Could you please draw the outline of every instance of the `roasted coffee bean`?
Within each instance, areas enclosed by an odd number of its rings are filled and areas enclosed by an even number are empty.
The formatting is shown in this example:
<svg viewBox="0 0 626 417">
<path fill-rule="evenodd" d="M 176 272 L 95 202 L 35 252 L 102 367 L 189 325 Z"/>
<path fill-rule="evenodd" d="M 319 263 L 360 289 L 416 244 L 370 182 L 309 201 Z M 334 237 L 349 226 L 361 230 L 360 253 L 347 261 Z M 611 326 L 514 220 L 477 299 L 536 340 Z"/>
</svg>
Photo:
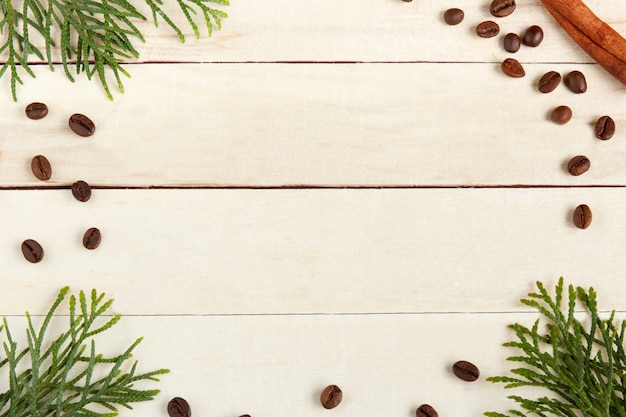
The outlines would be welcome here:
<svg viewBox="0 0 626 417">
<path fill-rule="evenodd" d="M 91 119 L 84 115 L 76 113 L 70 116 L 68 123 L 72 131 L 79 135 L 84 137 L 88 137 L 94 134 L 96 129 L 95 125 Z"/>
<path fill-rule="evenodd" d="M 475 381 L 479 378 L 480 373 L 478 368 L 473 364 L 467 361 L 460 360 L 454 363 L 452 369 L 454 374 L 459 378 L 465 381 L 470 382 Z"/>
<path fill-rule="evenodd" d="M 38 120 L 44 118 L 48 113 L 48 108 L 45 103 L 34 102 L 27 105 L 25 109 L 25 113 L 27 117 L 33 120 Z"/>
<path fill-rule="evenodd" d="M 185 399 L 179 397 L 175 397 L 168 403 L 167 410 L 170 417 L 191 417 L 191 411 L 190 407 L 188 403 Z"/>
<path fill-rule="evenodd" d="M 549 71 L 541 77 L 538 83 L 538 90 L 543 93 L 548 93 L 553 91 L 557 88 L 561 81 L 561 76 L 558 72 L 554 71 Z"/>
<path fill-rule="evenodd" d="M 338 386 L 334 385 L 328 385 L 322 392 L 320 398 L 321 403 L 324 408 L 328 409 L 332 409 L 336 407 L 341 403 L 342 399 L 342 391 Z"/>
<path fill-rule="evenodd" d="M 476 27 L 476 34 L 483 38 L 490 38 L 498 35 L 500 31 L 499 25 L 493 21 L 485 21 L 481 23 Z"/>
<path fill-rule="evenodd" d="M 416 413 L 416 417 L 438 417 L 438 413 L 436 411 L 433 407 L 427 404 L 422 404 L 417 408 Z"/>
<path fill-rule="evenodd" d="M 595 134 L 598 139 L 603 140 L 608 140 L 612 138 L 615 134 L 616 126 L 614 120 L 609 116 L 602 116 L 597 122 L 595 128 Z"/>
<path fill-rule="evenodd" d="M 500 17 L 504 17 L 509 15 L 514 12 L 515 8 L 516 8 L 516 4 L 515 0 L 493 0 L 490 6 L 490 12 L 493 16 Z"/>
<path fill-rule="evenodd" d="M 587 90 L 587 84 L 586 79 L 583 73 L 579 71 L 572 71 L 565 76 L 565 83 L 568 88 L 573 92 L 577 94 L 585 93 Z"/>
<path fill-rule="evenodd" d="M 452 8 L 447 10 L 444 12 L 444 20 L 447 24 L 452 25 L 457 25 L 462 22 L 464 18 L 464 14 L 463 10 L 456 8 Z"/>
<path fill-rule="evenodd" d="M 91 196 L 91 188 L 87 182 L 81 180 L 76 182 L 72 184 L 71 189 L 72 193 L 76 200 L 83 202 L 85 202 L 89 200 Z"/>
<path fill-rule="evenodd" d="M 582 155 L 578 155 L 571 159 L 568 164 L 567 167 L 569 173 L 574 176 L 578 176 L 583 174 L 589 170 L 591 165 L 590 161 L 587 157 Z"/>
<path fill-rule="evenodd" d="M 31 169 L 36 178 L 40 180 L 45 181 L 50 179 L 52 174 L 52 169 L 50 163 L 46 157 L 42 155 L 38 155 L 33 157 L 31 161 Z"/>
<path fill-rule="evenodd" d="M 504 49 L 508 52 L 512 53 L 516 53 L 520 48 L 521 44 L 521 40 L 519 36 L 517 34 L 513 33 L 508 33 L 504 38 L 503 43 Z"/>
<path fill-rule="evenodd" d="M 588 228 L 591 223 L 592 219 L 592 214 L 590 208 L 586 204 L 578 205 L 574 211 L 573 218 L 573 224 L 580 229 L 584 229 Z"/>
<path fill-rule="evenodd" d="M 413 0 L 402 0 L 405 2 L 410 2 Z"/>
<path fill-rule="evenodd" d="M 523 37 L 523 44 L 532 47 L 536 47 L 542 42 L 544 35 L 542 28 L 536 25 L 533 25 L 526 30 Z"/>
<path fill-rule="evenodd" d="M 32 263 L 38 263 L 43 259 L 44 253 L 43 249 L 39 243 L 32 239 L 28 239 L 21 243 L 21 250 L 23 255 L 26 260 Z"/>
<path fill-rule="evenodd" d="M 520 78 L 525 76 L 525 71 L 522 65 L 516 60 L 512 58 L 506 58 L 501 65 L 502 70 L 507 76 L 515 78 Z"/>
<path fill-rule="evenodd" d="M 241 417 L 250 417 L 250 415 L 246 414 L 244 415 L 238 416 Z"/>
<path fill-rule="evenodd" d="M 89 228 L 85 233 L 83 237 L 83 246 L 87 249 L 91 250 L 96 249 L 99 245 L 101 241 L 101 233 L 99 229 L 94 227 L 95 228 Z"/>
<path fill-rule="evenodd" d="M 568 106 L 559 106 L 554 109 L 551 113 L 550 117 L 551 121 L 557 124 L 562 125 L 566 124 L 571 120 L 572 116 L 572 110 Z"/>
</svg>

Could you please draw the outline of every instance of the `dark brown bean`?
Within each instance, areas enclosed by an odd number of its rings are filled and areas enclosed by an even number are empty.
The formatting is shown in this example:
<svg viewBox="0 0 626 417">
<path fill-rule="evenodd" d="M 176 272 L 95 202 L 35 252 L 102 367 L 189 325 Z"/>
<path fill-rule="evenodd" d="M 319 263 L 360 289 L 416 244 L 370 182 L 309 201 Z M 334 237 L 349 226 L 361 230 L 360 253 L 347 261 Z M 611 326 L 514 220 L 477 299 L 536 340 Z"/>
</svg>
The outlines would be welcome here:
<svg viewBox="0 0 626 417">
<path fill-rule="evenodd" d="M 449 25 L 457 25 L 462 22 L 464 18 L 464 14 L 463 10 L 456 8 L 452 8 L 445 11 L 443 17 L 445 22 Z"/>
<path fill-rule="evenodd" d="M 93 227 L 88 229 L 84 234 L 83 239 L 83 245 L 86 249 L 93 250 L 97 248 L 100 244 L 101 240 L 101 231 L 97 228 Z"/>
<path fill-rule="evenodd" d="M 476 34 L 483 38 L 490 38 L 498 35 L 500 31 L 499 25 L 493 21 L 485 21 L 476 26 Z"/>
<path fill-rule="evenodd" d="M 536 47 L 542 42 L 544 35 L 543 31 L 541 27 L 536 25 L 533 25 L 526 30 L 523 37 L 523 44 L 532 47 Z"/>
<path fill-rule="evenodd" d="M 48 113 L 48 108 L 46 104 L 37 102 L 33 102 L 26 106 L 25 113 L 27 117 L 33 120 L 38 120 L 44 118 Z"/>
<path fill-rule="evenodd" d="M 427 404 L 422 404 L 417 408 L 416 413 L 416 417 L 438 417 L 438 413 L 436 411 L 433 407 Z"/>
<path fill-rule="evenodd" d="M 39 243 L 32 239 L 28 239 L 21 243 L 21 250 L 23 255 L 26 260 L 32 263 L 38 263 L 43 259 L 44 253 L 43 249 Z"/>
<path fill-rule="evenodd" d="M 91 196 L 91 188 L 87 182 L 81 180 L 73 183 L 71 187 L 71 191 L 76 200 L 83 202 L 85 202 L 89 200 Z"/>
<path fill-rule="evenodd" d="M 327 409 L 332 409 L 336 407 L 341 403 L 342 399 L 342 392 L 340 388 L 336 385 L 328 385 L 322 392 L 320 396 L 320 400 L 323 407 Z"/>
<path fill-rule="evenodd" d="M 514 12 L 515 8 L 516 8 L 516 4 L 515 0 L 493 0 L 490 6 L 490 12 L 493 16 L 498 17 L 504 17 L 509 15 Z"/>
<path fill-rule="evenodd" d="M 586 79 L 583 73 L 579 71 L 572 71 L 565 76 L 565 83 L 568 88 L 571 91 L 577 94 L 581 94 L 587 92 L 587 84 Z"/>
<path fill-rule="evenodd" d="M 571 120 L 572 116 L 572 110 L 568 106 L 559 106 L 554 109 L 551 113 L 550 117 L 551 121 L 557 124 L 562 125 L 566 124 Z"/>
<path fill-rule="evenodd" d="M 578 205 L 574 211 L 573 218 L 573 224 L 580 229 L 584 229 L 588 228 L 591 223 L 592 219 L 592 214 L 590 208 L 586 204 Z"/>
<path fill-rule="evenodd" d="M 578 155 L 571 159 L 568 163 L 567 169 L 570 174 L 574 176 L 578 176 L 583 174 L 589 170 L 591 165 L 590 161 L 587 157 L 582 155 Z"/>
<path fill-rule="evenodd" d="M 616 126 L 614 120 L 609 116 L 601 116 L 597 122 L 595 128 L 595 134 L 598 139 L 603 140 L 607 140 L 611 139 L 614 135 L 616 130 Z"/>
<path fill-rule="evenodd" d="M 84 137 L 88 137 L 94 134 L 96 128 L 94 122 L 86 116 L 81 114 L 76 113 L 70 116 L 68 123 L 72 131 L 79 135 Z"/>
<path fill-rule="evenodd" d="M 413 0 L 402 0 L 405 2 L 410 2 Z"/>
<path fill-rule="evenodd" d="M 507 76 L 515 78 L 520 78 L 525 76 L 525 71 L 522 65 L 516 60 L 512 58 L 506 58 L 501 65 L 502 70 Z"/>
<path fill-rule="evenodd" d="M 538 83 L 538 90 L 543 93 L 548 93 L 553 91 L 557 88 L 561 81 L 561 76 L 558 72 L 554 71 L 549 71 L 541 77 Z"/>
<path fill-rule="evenodd" d="M 168 413 L 170 417 L 191 417 L 191 411 L 190 407 L 188 403 L 184 398 L 176 397 L 169 401 L 167 408 Z"/>
<path fill-rule="evenodd" d="M 45 181 L 50 179 L 52 174 L 52 169 L 50 163 L 46 157 L 42 155 L 38 155 L 33 157 L 31 161 L 31 170 L 37 179 Z"/>
<path fill-rule="evenodd" d="M 244 415 L 238 416 L 241 417 L 250 417 L 250 415 L 246 414 Z"/>
<path fill-rule="evenodd" d="M 479 377 L 480 373 L 478 368 L 473 364 L 467 361 L 462 360 L 454 363 L 452 369 L 454 374 L 459 378 L 465 381 L 469 382 L 476 381 Z"/>
<path fill-rule="evenodd" d="M 520 48 L 521 44 L 521 40 L 519 36 L 517 34 L 513 33 L 508 33 L 504 38 L 503 43 L 504 49 L 508 52 L 512 53 L 516 53 Z"/>
</svg>

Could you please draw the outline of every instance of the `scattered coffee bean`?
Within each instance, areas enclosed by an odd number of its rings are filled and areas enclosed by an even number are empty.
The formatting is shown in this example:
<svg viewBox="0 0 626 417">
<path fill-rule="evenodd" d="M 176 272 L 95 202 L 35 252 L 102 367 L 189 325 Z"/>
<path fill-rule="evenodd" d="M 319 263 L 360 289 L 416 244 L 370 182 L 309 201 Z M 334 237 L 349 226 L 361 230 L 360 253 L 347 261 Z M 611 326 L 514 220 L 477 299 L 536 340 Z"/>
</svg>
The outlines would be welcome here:
<svg viewBox="0 0 626 417">
<path fill-rule="evenodd" d="M 498 17 L 504 17 L 509 15 L 514 12 L 515 8 L 516 8 L 516 4 L 515 0 L 493 0 L 490 6 L 490 12 L 493 16 Z"/>
<path fill-rule="evenodd" d="M 525 71 L 522 65 L 516 60 L 512 58 L 506 58 L 501 65 L 502 70 L 507 76 L 515 78 L 520 78 L 525 76 Z"/>
<path fill-rule="evenodd" d="M 516 53 L 520 48 L 521 44 L 521 40 L 519 36 L 517 34 L 513 33 L 508 33 L 504 38 L 503 44 L 504 48 L 507 52 L 514 53 Z"/>
<path fill-rule="evenodd" d="M 541 27 L 536 25 L 532 25 L 534 26 L 529 27 L 524 34 L 523 39 L 523 44 L 532 47 L 536 47 L 542 42 L 544 35 L 543 31 Z"/>
<path fill-rule="evenodd" d="M 191 417 L 191 411 L 190 407 L 188 403 L 185 399 L 179 397 L 175 397 L 168 403 L 167 410 L 170 417 Z"/>
<path fill-rule="evenodd" d="M 246 414 L 244 415 L 238 416 L 241 417 L 250 417 L 250 415 Z"/>
<path fill-rule="evenodd" d="M 402 0 L 405 2 L 410 2 L 413 0 Z"/>
<path fill-rule="evenodd" d="M 478 368 L 473 364 L 467 361 L 458 361 L 454 363 L 452 369 L 454 374 L 459 378 L 465 381 L 471 382 L 476 381 L 479 377 L 480 373 Z"/>
<path fill-rule="evenodd" d="M 591 223 L 592 219 L 592 214 L 590 208 L 586 204 L 578 205 L 574 211 L 573 218 L 573 224 L 580 229 L 584 229 L 588 228 Z"/>
<path fill-rule="evenodd" d="M 476 27 L 476 34 L 483 38 L 490 38 L 498 35 L 500 31 L 499 25 L 493 21 L 485 21 L 481 23 Z"/>
<path fill-rule="evenodd" d="M 342 391 L 338 386 L 334 385 L 328 385 L 322 392 L 320 398 L 321 403 L 324 408 L 328 409 L 332 409 L 336 407 L 341 403 L 342 399 Z"/>
<path fill-rule="evenodd" d="M 574 176 L 578 176 L 583 174 L 590 169 L 590 160 L 586 156 L 578 155 L 571 159 L 568 164 L 567 168 L 569 173 Z"/>
<path fill-rule="evenodd" d="M 550 116 L 551 121 L 557 124 L 562 125 L 566 124 L 571 120 L 572 116 L 572 110 L 568 106 L 559 106 L 555 108 L 552 112 Z"/>
<path fill-rule="evenodd" d="M 27 105 L 25 109 L 25 113 L 27 117 L 33 120 L 38 120 L 44 118 L 48 113 L 48 108 L 45 103 L 34 102 Z"/>
<path fill-rule="evenodd" d="M 541 77 L 538 83 L 538 88 L 540 92 L 544 93 L 548 93 L 553 91 L 557 88 L 561 81 L 561 76 L 558 72 L 554 71 L 549 71 Z"/>
<path fill-rule="evenodd" d="M 416 417 L 438 417 L 438 413 L 436 411 L 433 407 L 427 404 L 422 404 L 417 408 L 416 413 Z"/>
<path fill-rule="evenodd" d="M 579 71 L 572 71 L 565 76 L 565 83 L 568 88 L 573 92 L 577 94 L 585 93 L 587 90 L 587 84 L 586 79 L 583 73 Z"/>
<path fill-rule="evenodd" d="M 99 245 L 101 241 L 101 231 L 97 228 L 89 228 L 85 233 L 83 237 L 83 246 L 87 249 L 92 250 L 96 249 Z"/>
<path fill-rule="evenodd" d="M 52 171 L 50 163 L 46 157 L 42 155 L 38 155 L 33 157 L 31 161 L 31 169 L 36 178 L 40 180 L 45 181 L 51 179 Z"/>
<path fill-rule="evenodd" d="M 23 255 L 26 260 L 32 263 L 38 263 L 43 259 L 44 253 L 43 249 L 39 243 L 32 239 L 28 239 L 21 243 L 21 250 Z"/>
<path fill-rule="evenodd" d="M 87 182 L 81 180 L 73 183 L 71 187 L 71 191 L 76 200 L 83 202 L 85 202 L 89 200 L 91 196 L 91 188 Z"/>
<path fill-rule="evenodd" d="M 89 137 L 95 133 L 95 125 L 91 119 L 84 115 L 76 113 L 76 114 L 71 115 L 68 122 L 71 129 L 73 131 L 77 134 L 84 137 Z"/>
<path fill-rule="evenodd" d="M 464 14 L 463 10 L 456 8 L 452 8 L 447 10 L 444 12 L 444 20 L 447 24 L 452 25 L 457 25 L 462 22 L 464 18 Z"/>
<path fill-rule="evenodd" d="M 612 138 L 615 134 L 616 126 L 614 120 L 609 116 L 602 116 L 597 122 L 595 128 L 595 134 L 598 139 L 603 140 L 608 140 Z"/>
</svg>

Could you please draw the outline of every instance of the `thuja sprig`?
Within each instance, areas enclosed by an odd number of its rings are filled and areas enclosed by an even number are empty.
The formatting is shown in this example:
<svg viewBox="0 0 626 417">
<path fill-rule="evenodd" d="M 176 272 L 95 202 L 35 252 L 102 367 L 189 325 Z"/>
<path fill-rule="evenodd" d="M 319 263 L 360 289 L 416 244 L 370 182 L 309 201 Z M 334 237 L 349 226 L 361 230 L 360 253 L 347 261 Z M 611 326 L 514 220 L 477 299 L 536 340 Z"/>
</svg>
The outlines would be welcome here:
<svg viewBox="0 0 626 417">
<path fill-rule="evenodd" d="M 23 84 L 19 69 L 35 78 L 28 59 L 33 56 L 48 63 L 50 70 L 54 69 L 53 48 L 58 47 L 64 72 L 68 79 L 75 81 L 69 66 L 75 65 L 75 74 L 83 73 L 90 79 L 95 76 L 99 79 L 108 97 L 113 98 L 109 85 L 109 78 L 112 74 L 118 89 L 124 91 L 121 75 L 131 76 L 122 66 L 123 63 L 138 58 L 139 54 L 133 42 L 138 40 L 145 43 L 144 37 L 134 22 L 147 19 L 127 0 L 0 0 L 0 32 L 2 36 L 0 52 L 5 59 L 0 69 L 0 77 L 9 72 L 13 99 L 17 101 L 17 84 Z M 214 27 L 221 30 L 221 20 L 227 17 L 227 13 L 210 6 L 214 4 L 225 6 L 229 4 L 229 0 L 176 0 L 176 4 L 197 38 L 201 36 L 200 25 L 206 26 L 206 35 L 211 36 Z M 185 42 L 184 32 L 162 8 L 163 0 L 143 0 L 150 8 L 155 26 L 161 18 L 177 35 L 181 42 Z M 30 41 L 33 33 L 39 34 L 44 40 L 43 51 Z"/>
<path fill-rule="evenodd" d="M 556 286 L 555 294 L 553 298 L 541 283 L 537 283 L 538 292 L 529 294 L 529 299 L 521 299 L 522 303 L 538 311 L 545 322 L 545 329 L 541 326 L 542 320 L 538 318 L 530 329 L 518 323 L 508 326 L 514 330 L 517 340 L 503 344 L 520 352 L 507 360 L 523 365 L 510 371 L 514 376 L 499 376 L 486 378 L 490 381 L 505 384 L 504 388 L 514 388 L 528 386 L 544 388 L 553 395 L 530 399 L 515 394 L 508 397 L 517 403 L 518 408 L 509 410 L 510 415 L 521 417 L 533 414 L 540 416 L 579 417 L 626 417 L 626 357 L 624 349 L 624 337 L 626 330 L 626 321 L 616 322 L 614 310 L 605 320 L 599 317 L 595 289 L 569 286 L 565 301 L 563 277 Z M 585 309 L 585 320 L 579 320 L 575 314 L 578 303 Z M 508 415 L 496 412 L 486 412 L 487 417 L 508 417 Z"/>
<path fill-rule="evenodd" d="M 127 365 L 136 346 L 142 341 L 140 337 L 118 356 L 106 357 L 96 352 L 95 337 L 113 327 L 122 317 L 118 314 L 105 319 L 104 315 L 112 304 L 112 300 L 104 300 L 104 295 L 93 290 L 89 298 L 81 291 L 77 298 L 72 294 L 69 299 L 69 322 L 66 330 L 55 337 L 50 337 L 47 332 L 54 314 L 70 290 L 66 287 L 61 290 L 39 328 L 35 328 L 32 317 L 26 312 L 27 324 L 26 335 L 27 347 L 19 348 L 9 328 L 5 317 L 2 328 L 4 335 L 3 349 L 5 358 L 0 361 L 0 369 L 8 378 L 8 389 L 0 395 L 0 417 L 115 417 L 118 413 L 118 407 L 132 408 L 131 403 L 150 400 L 158 394 L 158 390 L 142 390 L 134 388 L 135 384 L 158 380 L 157 376 L 169 372 L 164 369 L 143 373 L 137 373 L 137 362 Z"/>
</svg>

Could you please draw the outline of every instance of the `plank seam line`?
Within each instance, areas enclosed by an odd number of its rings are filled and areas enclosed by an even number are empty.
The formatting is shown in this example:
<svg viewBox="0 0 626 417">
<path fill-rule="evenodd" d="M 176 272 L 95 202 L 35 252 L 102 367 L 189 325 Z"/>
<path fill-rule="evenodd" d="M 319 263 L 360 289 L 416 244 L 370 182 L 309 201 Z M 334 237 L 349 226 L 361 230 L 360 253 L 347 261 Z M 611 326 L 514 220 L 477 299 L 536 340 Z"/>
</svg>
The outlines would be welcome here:
<svg viewBox="0 0 626 417">
<path fill-rule="evenodd" d="M 256 61 L 189 61 L 167 60 L 146 60 L 148 61 L 126 62 L 122 62 L 122 65 L 204 65 L 208 64 L 223 65 L 278 64 L 309 65 L 343 65 L 366 64 L 501 64 L 501 61 L 456 61 L 434 60 L 406 60 L 400 61 L 378 60 L 278 60 Z M 598 65 L 594 62 L 586 61 L 585 62 L 565 61 L 519 61 L 523 64 L 532 65 Z M 48 62 L 30 62 L 29 66 L 48 66 Z M 57 66 L 63 65 L 61 62 L 53 62 L 52 65 Z M 75 65 L 75 62 L 68 62 L 69 65 Z M 1 65 L 6 63 L 0 60 Z"/>
</svg>

